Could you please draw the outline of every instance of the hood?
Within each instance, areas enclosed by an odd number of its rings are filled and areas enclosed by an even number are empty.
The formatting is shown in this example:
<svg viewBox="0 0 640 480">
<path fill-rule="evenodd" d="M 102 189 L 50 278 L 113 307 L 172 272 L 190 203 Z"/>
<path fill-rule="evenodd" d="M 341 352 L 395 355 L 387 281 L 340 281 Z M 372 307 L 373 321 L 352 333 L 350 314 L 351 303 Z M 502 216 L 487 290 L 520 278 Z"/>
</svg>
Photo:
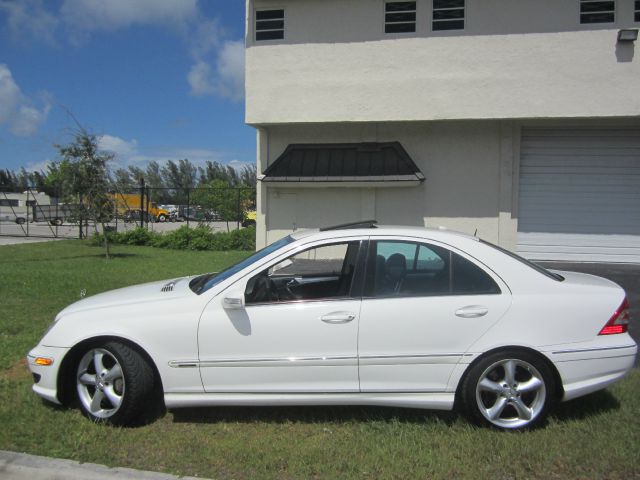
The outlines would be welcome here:
<svg viewBox="0 0 640 480">
<path fill-rule="evenodd" d="M 156 303 L 183 297 L 191 295 L 195 295 L 189 287 L 189 282 L 192 277 L 182 277 L 176 279 L 166 280 L 131 286 L 109 291 L 91 296 L 83 299 L 68 306 L 58 314 L 57 319 L 67 314 L 81 311 L 144 303 Z"/>
</svg>

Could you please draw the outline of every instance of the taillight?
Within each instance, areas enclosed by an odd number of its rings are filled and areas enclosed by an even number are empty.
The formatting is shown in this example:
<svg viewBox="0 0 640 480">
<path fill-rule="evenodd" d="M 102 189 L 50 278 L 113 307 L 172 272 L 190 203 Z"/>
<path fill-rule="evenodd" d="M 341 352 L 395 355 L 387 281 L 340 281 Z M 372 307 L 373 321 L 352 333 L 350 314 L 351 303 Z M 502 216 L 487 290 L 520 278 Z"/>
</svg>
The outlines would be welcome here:
<svg viewBox="0 0 640 480">
<path fill-rule="evenodd" d="M 629 302 L 625 296 L 625 299 L 599 333 L 599 335 L 621 334 L 627 332 L 630 318 L 629 313 Z"/>
</svg>

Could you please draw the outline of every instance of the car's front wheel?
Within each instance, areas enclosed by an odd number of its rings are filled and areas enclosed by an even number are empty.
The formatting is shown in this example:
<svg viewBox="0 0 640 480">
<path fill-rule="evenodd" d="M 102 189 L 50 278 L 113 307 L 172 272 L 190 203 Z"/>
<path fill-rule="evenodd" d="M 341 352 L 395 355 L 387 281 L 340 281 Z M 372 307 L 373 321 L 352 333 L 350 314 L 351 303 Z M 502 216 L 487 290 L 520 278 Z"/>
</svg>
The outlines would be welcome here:
<svg viewBox="0 0 640 480">
<path fill-rule="evenodd" d="M 503 429 L 517 429 L 533 427 L 544 420 L 556 396 L 554 376 L 549 366 L 536 355 L 526 351 L 513 350 L 493 353 L 484 358 L 471 368 L 462 385 L 461 398 L 466 413 L 476 423 L 488 425 Z"/>
<path fill-rule="evenodd" d="M 77 364 L 76 375 L 76 388 L 80 407 L 85 415 L 94 421 L 109 423 L 116 425 L 132 425 L 140 422 L 145 410 L 154 410 L 154 373 L 152 368 L 144 357 L 135 350 L 124 344 L 113 341 L 91 348 L 84 353 Z"/>
</svg>

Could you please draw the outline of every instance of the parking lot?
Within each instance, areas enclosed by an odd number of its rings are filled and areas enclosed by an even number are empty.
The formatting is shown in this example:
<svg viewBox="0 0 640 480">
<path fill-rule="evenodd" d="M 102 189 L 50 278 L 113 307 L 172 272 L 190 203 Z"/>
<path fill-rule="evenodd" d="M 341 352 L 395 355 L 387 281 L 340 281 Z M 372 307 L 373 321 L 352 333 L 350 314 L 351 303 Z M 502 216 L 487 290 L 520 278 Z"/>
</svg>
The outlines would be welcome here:
<svg viewBox="0 0 640 480">
<path fill-rule="evenodd" d="M 30 238 L 40 241 L 49 238 L 53 239 L 58 238 L 66 238 L 68 239 L 79 238 L 79 225 L 76 223 L 69 223 L 58 226 L 51 225 L 46 222 L 30 222 L 20 225 L 13 222 L 0 222 L 0 238 L 9 237 L 22 237 L 26 240 Z M 187 225 L 191 227 L 195 227 L 201 223 L 194 221 L 184 221 L 180 222 L 160 222 L 145 224 L 148 229 L 153 231 L 162 232 L 171 231 Z M 106 224 L 114 228 L 118 231 L 127 231 L 138 227 L 140 223 L 128 222 L 120 220 Z M 221 221 L 216 222 L 203 222 L 203 224 L 208 226 L 215 231 L 227 231 L 227 222 Z M 95 231 L 94 226 L 90 223 L 84 230 L 90 237 Z M 233 230 L 237 228 L 237 222 L 229 222 L 228 226 L 229 230 Z M 98 224 L 98 231 L 102 229 Z"/>
</svg>

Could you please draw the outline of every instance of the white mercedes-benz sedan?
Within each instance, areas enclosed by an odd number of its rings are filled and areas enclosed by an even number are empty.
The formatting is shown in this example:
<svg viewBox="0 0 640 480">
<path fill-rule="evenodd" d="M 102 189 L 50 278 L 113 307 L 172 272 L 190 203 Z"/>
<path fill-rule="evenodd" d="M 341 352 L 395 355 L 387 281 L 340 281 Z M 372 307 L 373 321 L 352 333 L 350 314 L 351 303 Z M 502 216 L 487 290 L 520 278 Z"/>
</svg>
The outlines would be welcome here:
<svg viewBox="0 0 640 480">
<path fill-rule="evenodd" d="M 545 269 L 475 237 L 451 231 L 409 227 L 381 227 L 370 221 L 313 231 L 300 231 L 280 240 L 222 272 L 133 286 L 85 298 L 63 309 L 28 358 L 36 394 L 55 403 L 76 403 L 89 419 L 120 425 L 137 424 L 154 406 L 179 407 L 230 405 L 379 405 L 449 410 L 458 407 L 476 422 L 505 429 L 530 427 L 541 422 L 553 404 L 600 390 L 622 378 L 633 367 L 638 347 L 627 332 L 629 320 L 628 305 L 623 289 L 611 281 L 591 275 Z"/>
</svg>

